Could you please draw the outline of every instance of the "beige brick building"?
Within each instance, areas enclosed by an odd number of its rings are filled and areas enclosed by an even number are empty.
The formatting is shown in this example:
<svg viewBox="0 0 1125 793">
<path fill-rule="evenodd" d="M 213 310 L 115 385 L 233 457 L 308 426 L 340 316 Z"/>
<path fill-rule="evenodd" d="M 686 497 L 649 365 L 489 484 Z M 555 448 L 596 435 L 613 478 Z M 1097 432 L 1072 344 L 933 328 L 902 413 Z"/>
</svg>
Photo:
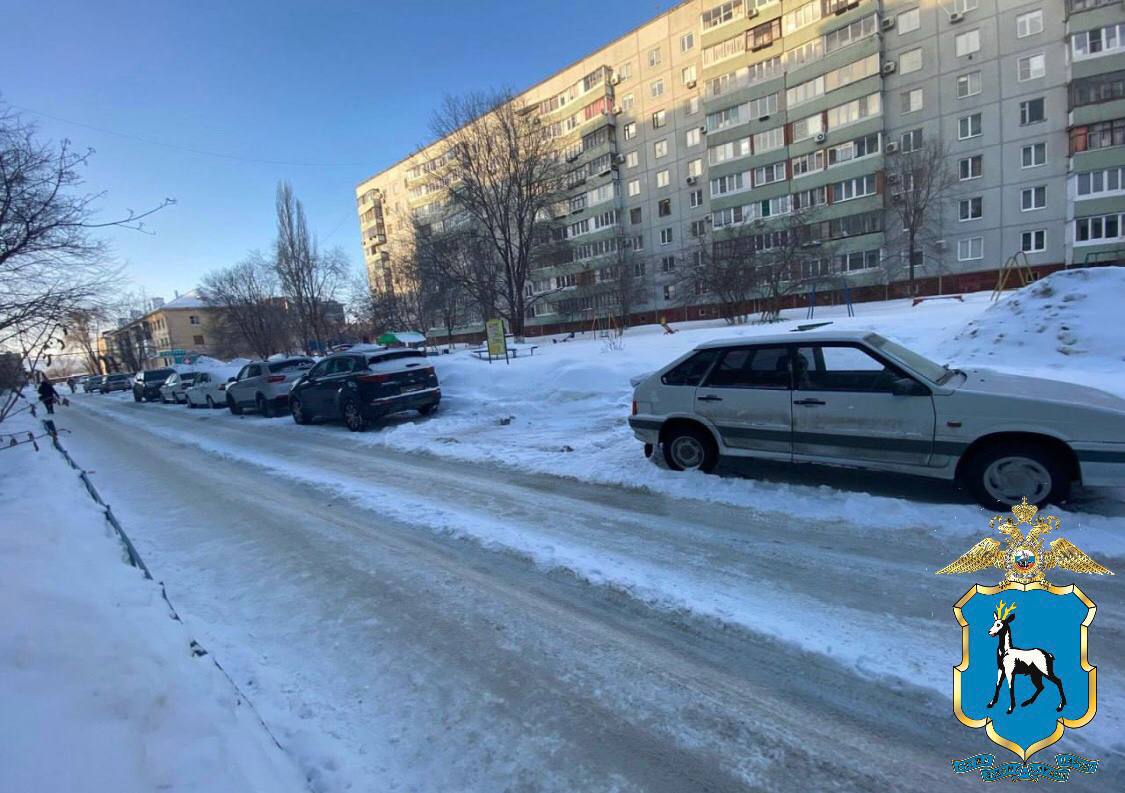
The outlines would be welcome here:
<svg viewBox="0 0 1125 793">
<path fill-rule="evenodd" d="M 159 301 L 146 313 L 129 318 L 118 319 L 118 328 L 104 333 L 101 346 L 112 370 L 151 369 L 165 367 L 196 355 L 220 356 L 224 351 L 217 347 L 218 340 L 215 333 L 215 309 L 209 308 L 195 292 L 189 292 L 167 303 Z"/>
</svg>

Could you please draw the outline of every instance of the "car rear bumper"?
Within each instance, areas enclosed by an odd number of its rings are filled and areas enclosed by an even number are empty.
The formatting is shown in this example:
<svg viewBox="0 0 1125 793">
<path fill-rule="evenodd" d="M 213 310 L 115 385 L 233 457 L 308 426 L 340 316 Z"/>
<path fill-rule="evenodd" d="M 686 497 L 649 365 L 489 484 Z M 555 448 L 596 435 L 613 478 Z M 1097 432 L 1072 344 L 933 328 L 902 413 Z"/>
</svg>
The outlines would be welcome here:
<svg viewBox="0 0 1125 793">
<path fill-rule="evenodd" d="M 657 418 L 637 415 L 629 417 L 628 421 L 637 439 L 647 444 L 657 444 L 659 441 L 660 429 L 662 425 L 662 421 Z"/>
<path fill-rule="evenodd" d="M 415 410 L 438 404 L 441 397 L 441 392 L 439 387 L 394 396 L 369 400 L 367 404 L 367 411 L 372 417 L 376 417 L 402 411 Z"/>
<path fill-rule="evenodd" d="M 1101 443 L 1086 442 L 1072 444 L 1079 463 L 1082 485 L 1095 486 L 1117 486 L 1125 484 L 1125 443 Z"/>
</svg>

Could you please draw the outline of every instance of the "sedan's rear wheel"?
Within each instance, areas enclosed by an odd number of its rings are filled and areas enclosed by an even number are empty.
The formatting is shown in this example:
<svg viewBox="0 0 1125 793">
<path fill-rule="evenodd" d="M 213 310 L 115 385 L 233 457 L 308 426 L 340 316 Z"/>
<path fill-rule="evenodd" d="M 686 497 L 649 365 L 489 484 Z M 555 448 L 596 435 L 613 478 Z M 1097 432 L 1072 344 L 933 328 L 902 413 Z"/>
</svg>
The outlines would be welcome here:
<svg viewBox="0 0 1125 793">
<path fill-rule="evenodd" d="M 1013 441 L 998 443 L 977 451 L 964 467 L 963 476 L 966 485 L 981 504 L 992 509 L 1006 510 L 1026 497 L 1029 503 L 1041 506 L 1049 502 L 1058 503 L 1067 497 L 1071 483 L 1065 463 L 1048 449 L 1030 442 Z"/>
<path fill-rule="evenodd" d="M 360 404 L 354 399 L 348 398 L 341 404 L 341 411 L 345 424 L 350 431 L 355 432 L 361 432 L 367 429 L 367 419 L 363 414 Z"/>
<path fill-rule="evenodd" d="M 290 397 L 290 411 L 295 423 L 301 425 L 308 424 L 310 420 L 304 409 L 303 405 L 299 398 Z"/>
<path fill-rule="evenodd" d="M 233 415 L 241 415 L 243 412 L 243 408 L 239 406 L 233 396 L 228 394 L 227 397 L 227 404 L 228 408 Z"/>
<path fill-rule="evenodd" d="M 700 428 L 689 426 L 672 428 L 666 435 L 662 444 L 665 461 L 670 469 L 679 471 L 688 470 L 712 471 L 718 462 L 718 453 L 713 440 L 707 432 Z"/>
</svg>

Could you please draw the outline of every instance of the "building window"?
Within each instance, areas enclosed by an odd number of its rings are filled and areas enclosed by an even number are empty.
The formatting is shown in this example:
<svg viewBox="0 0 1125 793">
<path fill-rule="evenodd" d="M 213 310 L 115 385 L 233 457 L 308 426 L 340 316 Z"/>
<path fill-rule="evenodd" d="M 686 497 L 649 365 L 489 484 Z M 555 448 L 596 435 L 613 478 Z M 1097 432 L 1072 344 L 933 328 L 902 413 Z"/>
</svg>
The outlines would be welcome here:
<svg viewBox="0 0 1125 793">
<path fill-rule="evenodd" d="M 623 134 L 624 140 L 630 140 L 636 137 L 637 131 L 636 122 L 627 122 L 623 128 Z"/>
<path fill-rule="evenodd" d="M 701 141 L 701 134 L 698 127 L 694 127 L 687 130 L 685 134 L 685 146 L 691 146 L 698 145 Z"/>
<path fill-rule="evenodd" d="M 629 211 L 630 224 L 640 224 L 642 221 L 642 207 L 633 207 Z"/>
<path fill-rule="evenodd" d="M 1026 253 L 1030 253 L 1041 252 L 1045 250 L 1045 238 L 1046 232 L 1043 228 L 1036 230 L 1026 231 L 1021 233 L 1021 250 Z"/>
<path fill-rule="evenodd" d="M 694 64 L 682 68 L 681 73 L 682 83 L 686 86 L 694 84 L 696 81 L 696 68 Z"/>
<path fill-rule="evenodd" d="M 687 167 L 688 176 L 693 177 L 698 177 L 702 175 L 702 159 L 698 158 L 688 162 Z"/>
<path fill-rule="evenodd" d="M 1021 211 L 1031 211 L 1045 208 L 1046 204 L 1046 186 L 1036 186 L 1031 188 L 1026 188 L 1021 191 Z"/>
<path fill-rule="evenodd" d="M 1079 199 L 1089 197 L 1110 194 L 1120 194 L 1125 184 L 1125 166 L 1079 173 L 1076 178 L 1076 194 Z"/>
<path fill-rule="evenodd" d="M 1071 43 L 1073 57 L 1077 60 L 1098 56 L 1118 51 L 1125 47 L 1125 22 L 1105 27 L 1073 34 Z"/>
<path fill-rule="evenodd" d="M 1043 77 L 1045 73 L 1045 55 L 1041 53 L 1031 55 L 1019 58 L 1017 62 L 1017 69 L 1018 81 L 1022 82 Z"/>
<path fill-rule="evenodd" d="M 200 335 L 193 335 L 193 345 L 198 346 L 205 346 L 204 336 Z"/>
<path fill-rule="evenodd" d="M 979 219 L 983 217 L 983 199 L 979 196 L 960 200 L 959 205 L 959 221 L 967 221 Z"/>
<path fill-rule="evenodd" d="M 667 273 L 676 271 L 676 260 L 674 256 L 666 256 L 661 258 L 661 272 Z"/>
<path fill-rule="evenodd" d="M 1117 119 L 1110 121 L 1099 122 L 1083 127 L 1077 127 L 1071 130 L 1070 139 L 1071 153 L 1125 145 L 1125 119 Z"/>
<path fill-rule="evenodd" d="M 980 50 L 980 31 L 977 29 L 960 34 L 955 37 L 955 48 L 957 57 L 961 57 L 973 54 Z"/>
<path fill-rule="evenodd" d="M 706 231 L 706 224 L 705 220 L 696 220 L 691 222 L 690 231 L 691 236 L 697 238 L 705 235 Z"/>
<path fill-rule="evenodd" d="M 201 324 L 200 317 L 195 315 L 189 315 L 189 324 L 197 326 Z"/>
<path fill-rule="evenodd" d="M 637 150 L 632 150 L 625 155 L 625 165 L 630 168 L 637 167 L 639 163 L 639 154 Z"/>
<path fill-rule="evenodd" d="M 676 296 L 676 292 L 675 285 L 669 284 L 663 286 L 663 296 L 664 300 L 670 302 L 675 300 Z"/>
<path fill-rule="evenodd" d="M 1046 158 L 1045 143 L 1041 142 L 1026 145 L 1021 148 L 1021 168 L 1027 168 L 1037 167 L 1045 164 Z"/>
<path fill-rule="evenodd" d="M 1020 103 L 1020 125 L 1024 126 L 1045 121 L 1045 109 L 1043 97 L 1029 100 Z"/>
<path fill-rule="evenodd" d="M 619 82 L 623 82 L 627 80 L 631 77 L 631 62 L 626 62 L 619 65 L 615 72 L 615 76 L 617 77 Z"/>
<path fill-rule="evenodd" d="M 661 48 L 658 46 L 649 50 L 647 57 L 649 67 L 655 67 L 661 63 Z"/>
<path fill-rule="evenodd" d="M 1075 244 L 1097 244 L 1103 242 L 1116 240 L 1120 238 L 1122 229 L 1121 216 L 1116 214 L 1075 219 Z"/>
<path fill-rule="evenodd" d="M 923 108 L 923 89 L 919 88 L 901 93 L 902 111 L 904 114 L 918 111 Z"/>
<path fill-rule="evenodd" d="M 698 95 L 694 95 L 688 98 L 687 114 L 690 115 L 699 112 L 700 106 L 700 98 Z"/>
<path fill-rule="evenodd" d="M 690 50 L 694 47 L 694 34 L 691 32 L 683 34 L 680 38 L 680 46 L 681 52 L 686 52 Z"/>
<path fill-rule="evenodd" d="M 673 229 L 669 227 L 660 230 L 660 239 L 661 245 L 667 245 L 673 243 Z"/>
<path fill-rule="evenodd" d="M 1044 28 L 1043 13 L 1042 8 L 1017 16 L 1017 37 L 1022 38 L 1037 34 L 1042 32 Z"/>
<path fill-rule="evenodd" d="M 703 190 L 700 189 L 689 192 L 689 204 L 691 208 L 698 208 L 703 206 L 704 200 L 704 195 Z"/>
<path fill-rule="evenodd" d="M 961 75 L 957 78 L 957 98 L 964 98 L 982 93 L 981 92 L 981 72 L 978 71 Z"/>
<path fill-rule="evenodd" d="M 983 259 L 983 238 L 979 236 L 958 240 L 958 261 L 970 261 Z"/>
<path fill-rule="evenodd" d="M 978 7 L 978 0 L 953 0 L 953 12 L 965 13 Z"/>
<path fill-rule="evenodd" d="M 668 155 L 668 144 L 666 139 L 657 141 L 653 144 L 654 156 L 657 160 Z"/>
<path fill-rule="evenodd" d="M 717 5 L 703 12 L 701 16 L 701 22 L 704 30 L 719 26 L 732 20 L 736 14 L 740 12 L 742 7 L 742 0 L 731 0 Z"/>
<path fill-rule="evenodd" d="M 923 142 L 923 131 L 920 127 L 903 133 L 900 137 L 900 149 L 905 153 L 921 149 Z"/>
<path fill-rule="evenodd" d="M 666 198 L 658 201 L 658 216 L 663 217 L 671 216 L 671 198 Z"/>
<path fill-rule="evenodd" d="M 633 92 L 625 95 L 621 99 L 621 105 L 622 110 L 630 110 L 633 108 L 635 100 Z"/>
<path fill-rule="evenodd" d="M 875 194 L 876 190 L 876 181 L 874 173 L 868 175 L 831 184 L 831 198 L 834 203 L 838 203 Z"/>
<path fill-rule="evenodd" d="M 651 119 L 652 125 L 654 129 L 660 128 L 666 125 L 667 121 L 666 115 L 666 111 L 662 109 L 653 113 Z"/>
<path fill-rule="evenodd" d="M 640 194 L 640 179 L 632 179 L 627 184 L 627 196 L 634 197 Z"/>
<path fill-rule="evenodd" d="M 899 70 L 900 74 L 909 74 L 921 70 L 923 66 L 922 53 L 922 48 L 918 48 L 902 53 L 899 57 Z"/>
<path fill-rule="evenodd" d="M 963 140 L 978 136 L 982 134 L 982 119 L 980 113 L 976 113 L 960 118 L 958 122 L 958 136 L 960 140 Z"/>
<path fill-rule="evenodd" d="M 656 176 L 656 183 L 658 188 L 668 187 L 670 180 L 670 173 L 668 169 L 665 169 L 658 172 Z"/>
<path fill-rule="evenodd" d="M 982 177 L 983 163 L 983 158 L 981 154 L 969 157 L 959 160 L 959 180 L 966 181 Z"/>
<path fill-rule="evenodd" d="M 920 28 L 920 12 L 918 7 L 910 10 L 899 13 L 897 17 L 897 28 L 900 35 L 912 32 Z"/>
</svg>

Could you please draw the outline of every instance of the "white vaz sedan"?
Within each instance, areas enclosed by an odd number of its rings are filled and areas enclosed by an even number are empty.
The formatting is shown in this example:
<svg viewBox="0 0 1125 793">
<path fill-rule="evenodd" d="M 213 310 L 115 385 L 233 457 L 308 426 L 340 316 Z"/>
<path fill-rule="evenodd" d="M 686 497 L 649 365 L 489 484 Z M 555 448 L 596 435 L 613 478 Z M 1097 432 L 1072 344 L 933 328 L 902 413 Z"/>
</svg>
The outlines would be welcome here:
<svg viewBox="0 0 1125 793">
<path fill-rule="evenodd" d="M 211 371 L 202 371 L 197 373 L 191 385 L 185 391 L 186 402 L 189 408 L 226 408 L 226 395 L 225 391 L 227 383 L 226 377 L 222 373 Z"/>
<path fill-rule="evenodd" d="M 874 333 L 814 331 L 708 342 L 636 383 L 630 427 L 647 448 L 660 448 L 670 469 L 711 471 L 722 456 L 837 465 L 960 480 L 984 506 L 1005 510 L 1025 496 L 1035 504 L 1062 501 L 1074 480 L 1093 486 L 1125 483 L 1125 400 L 1090 387 L 981 369 L 962 370 L 944 367 Z"/>
</svg>

